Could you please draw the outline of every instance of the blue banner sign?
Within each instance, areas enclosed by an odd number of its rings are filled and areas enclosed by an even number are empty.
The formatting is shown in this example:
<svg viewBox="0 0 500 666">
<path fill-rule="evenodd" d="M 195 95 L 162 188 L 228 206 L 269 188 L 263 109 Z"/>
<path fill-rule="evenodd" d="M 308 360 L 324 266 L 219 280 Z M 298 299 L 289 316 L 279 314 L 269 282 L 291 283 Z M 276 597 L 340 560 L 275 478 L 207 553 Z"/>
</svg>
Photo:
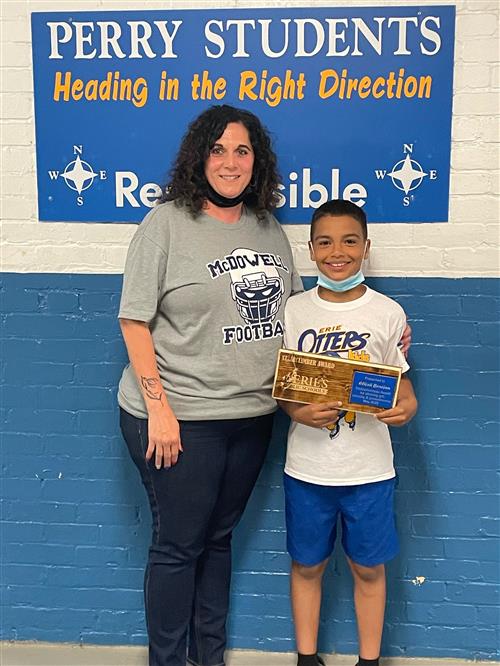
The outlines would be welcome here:
<svg viewBox="0 0 500 666">
<path fill-rule="evenodd" d="M 329 198 L 347 198 L 364 207 L 371 222 L 440 222 L 448 220 L 455 7 L 430 5 L 397 7 L 192 10 L 33 13 L 32 22 L 39 219 L 45 221 L 140 222 L 166 181 L 171 163 L 188 123 L 209 105 L 226 103 L 245 108 L 259 116 L 272 134 L 281 172 L 279 218 L 283 223 L 308 223 L 313 209 Z"/>
</svg>

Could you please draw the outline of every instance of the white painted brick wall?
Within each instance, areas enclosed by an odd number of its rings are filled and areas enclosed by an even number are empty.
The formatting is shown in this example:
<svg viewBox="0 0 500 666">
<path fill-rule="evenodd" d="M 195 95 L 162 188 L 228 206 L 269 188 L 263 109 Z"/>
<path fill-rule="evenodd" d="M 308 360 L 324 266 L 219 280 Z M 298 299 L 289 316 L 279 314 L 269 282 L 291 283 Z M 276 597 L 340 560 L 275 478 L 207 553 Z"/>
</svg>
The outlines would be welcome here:
<svg viewBox="0 0 500 666">
<path fill-rule="evenodd" d="M 491 66 L 486 63 L 455 62 L 455 77 L 460 82 L 463 89 L 489 88 L 491 73 Z"/>
<path fill-rule="evenodd" d="M 446 224 L 403 224 L 371 225 L 373 249 L 368 272 L 375 275 L 388 275 L 461 277 L 498 275 L 498 249 L 495 245 L 498 238 L 499 202 L 498 195 L 499 171 L 499 31 L 500 3 L 496 0 L 459 0 L 440 2 L 434 4 L 455 4 L 457 8 L 454 84 L 450 221 Z M 37 216 L 32 73 L 31 68 L 30 19 L 31 11 L 158 9 L 185 9 L 214 7 L 213 0 L 154 2 L 117 2 L 113 0 L 88 0 L 84 2 L 3 0 L 1 19 L 2 41 L 0 57 L 2 193 L 1 215 L 3 223 L 1 270 L 17 272 L 69 272 L 121 273 L 129 240 L 136 227 L 132 225 L 38 223 Z M 276 0 L 272 2 L 248 0 L 218 0 L 217 6 L 223 8 L 330 6 L 364 6 L 366 1 L 340 0 L 336 1 Z M 286 226 L 295 253 L 299 271 L 305 275 L 314 273 L 307 251 L 307 226 Z M 418 1 L 378 0 L 375 4 L 381 6 L 420 5 Z"/>
<path fill-rule="evenodd" d="M 456 27 L 464 39 L 469 37 L 490 36 L 494 35 L 496 31 L 496 25 L 498 17 L 494 12 L 488 13 L 485 11 L 481 11 L 481 13 L 474 14 L 470 12 L 466 14 L 457 16 Z"/>
<path fill-rule="evenodd" d="M 492 89 L 498 90 L 500 86 L 500 66 L 496 63 L 491 69 L 491 76 L 490 85 Z"/>
<path fill-rule="evenodd" d="M 455 85 L 456 92 L 453 99 L 453 110 L 454 116 L 485 115 L 498 115 L 498 92 L 490 90 L 486 91 L 468 92 L 462 92 L 456 87 L 460 84 L 459 80 Z"/>
<path fill-rule="evenodd" d="M 481 116 L 455 116 L 453 120 L 452 137 L 455 149 L 461 142 L 475 141 L 484 142 L 484 146 L 498 143 L 500 135 L 499 118 L 494 116 L 489 117 Z"/>
</svg>

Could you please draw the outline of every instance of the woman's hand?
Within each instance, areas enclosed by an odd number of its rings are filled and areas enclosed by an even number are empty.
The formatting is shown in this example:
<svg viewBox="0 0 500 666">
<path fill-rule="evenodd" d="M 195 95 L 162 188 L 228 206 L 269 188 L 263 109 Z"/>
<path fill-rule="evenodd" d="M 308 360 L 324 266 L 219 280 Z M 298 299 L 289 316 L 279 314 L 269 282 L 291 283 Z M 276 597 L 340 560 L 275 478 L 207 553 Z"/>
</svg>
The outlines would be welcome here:
<svg viewBox="0 0 500 666">
<path fill-rule="evenodd" d="M 388 425 L 395 426 L 403 426 L 412 419 L 416 412 L 418 407 L 418 403 L 410 380 L 403 376 L 401 379 L 397 402 L 394 408 L 378 412 L 375 416 L 378 420 Z"/>
<path fill-rule="evenodd" d="M 335 425 L 339 417 L 339 413 L 342 403 L 340 402 L 332 402 L 316 404 L 305 404 L 290 402 L 278 401 L 281 408 L 289 415 L 292 420 L 307 426 L 317 428 L 321 428 Z"/>
<path fill-rule="evenodd" d="M 147 461 L 151 460 L 154 455 L 154 464 L 157 469 L 161 469 L 162 467 L 169 468 L 177 463 L 179 455 L 183 450 L 180 438 L 180 431 L 179 424 L 172 410 L 160 402 L 157 407 L 150 408 L 148 415 L 148 446 L 145 457 Z"/>
<path fill-rule="evenodd" d="M 148 445 L 145 458 L 148 462 L 154 457 L 155 466 L 158 470 L 162 467 L 168 468 L 176 464 L 180 453 L 182 449 L 179 424 L 169 404 L 159 376 L 152 336 L 147 322 L 125 319 L 120 319 L 120 325 L 127 348 L 130 360 L 135 372 L 144 400 L 148 414 Z"/>
</svg>

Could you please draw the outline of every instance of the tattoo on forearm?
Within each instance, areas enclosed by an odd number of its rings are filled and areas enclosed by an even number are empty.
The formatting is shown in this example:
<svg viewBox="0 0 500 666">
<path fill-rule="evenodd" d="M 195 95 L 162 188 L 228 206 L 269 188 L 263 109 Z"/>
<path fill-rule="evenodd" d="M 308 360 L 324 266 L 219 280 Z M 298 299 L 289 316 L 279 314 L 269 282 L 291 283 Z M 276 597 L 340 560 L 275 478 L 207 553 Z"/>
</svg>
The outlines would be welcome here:
<svg viewBox="0 0 500 666">
<path fill-rule="evenodd" d="M 141 384 L 146 394 L 150 399 L 157 400 L 161 401 L 162 397 L 161 383 L 157 379 L 153 377 L 149 377 L 141 376 Z"/>
</svg>

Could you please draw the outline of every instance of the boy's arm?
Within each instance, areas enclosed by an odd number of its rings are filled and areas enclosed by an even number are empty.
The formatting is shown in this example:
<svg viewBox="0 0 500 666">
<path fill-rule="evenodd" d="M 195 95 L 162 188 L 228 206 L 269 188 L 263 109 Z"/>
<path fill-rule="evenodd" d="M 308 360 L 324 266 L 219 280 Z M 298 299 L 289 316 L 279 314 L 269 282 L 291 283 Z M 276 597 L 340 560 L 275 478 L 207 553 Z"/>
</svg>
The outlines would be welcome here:
<svg viewBox="0 0 500 666">
<path fill-rule="evenodd" d="M 317 428 L 322 428 L 331 425 L 333 426 L 338 421 L 339 413 L 342 403 L 340 402 L 332 402 L 316 404 L 306 404 L 294 402 L 278 400 L 279 405 L 292 420 L 307 426 Z"/>
<path fill-rule="evenodd" d="M 417 410 L 418 404 L 411 381 L 407 376 L 402 376 L 400 383 L 397 402 L 394 408 L 379 412 L 375 415 L 377 419 L 388 425 L 395 426 L 402 426 L 409 422 L 413 417 Z"/>
</svg>

